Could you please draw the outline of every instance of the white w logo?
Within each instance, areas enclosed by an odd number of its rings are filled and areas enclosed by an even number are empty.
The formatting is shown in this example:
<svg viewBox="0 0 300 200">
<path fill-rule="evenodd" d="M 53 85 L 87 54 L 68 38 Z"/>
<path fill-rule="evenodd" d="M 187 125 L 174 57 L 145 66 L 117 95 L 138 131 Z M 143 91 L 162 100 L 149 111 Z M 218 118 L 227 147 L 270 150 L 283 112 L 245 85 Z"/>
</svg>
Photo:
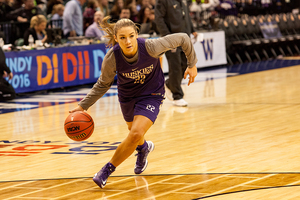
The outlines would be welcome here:
<svg viewBox="0 0 300 200">
<path fill-rule="evenodd" d="M 201 41 L 203 48 L 204 53 L 205 55 L 205 59 L 208 60 L 208 56 L 210 55 L 210 60 L 214 59 L 213 58 L 213 38 L 209 39 Z"/>
</svg>

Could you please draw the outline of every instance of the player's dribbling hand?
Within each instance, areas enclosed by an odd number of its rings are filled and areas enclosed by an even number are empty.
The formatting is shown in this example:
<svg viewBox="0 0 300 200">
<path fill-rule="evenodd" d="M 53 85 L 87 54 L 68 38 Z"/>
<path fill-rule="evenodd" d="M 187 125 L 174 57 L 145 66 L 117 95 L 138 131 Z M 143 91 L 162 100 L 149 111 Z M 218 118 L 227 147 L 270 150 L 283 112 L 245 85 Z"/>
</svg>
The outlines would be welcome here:
<svg viewBox="0 0 300 200">
<path fill-rule="evenodd" d="M 78 111 L 84 111 L 84 109 L 80 106 L 78 105 L 77 107 L 69 111 L 69 113 L 72 113 Z"/>
<path fill-rule="evenodd" d="M 197 67 L 195 66 L 191 68 L 188 67 L 186 70 L 184 74 L 184 79 L 188 78 L 187 77 L 187 75 L 189 75 L 189 79 L 188 86 L 192 83 L 194 82 L 195 78 L 197 75 Z"/>
</svg>

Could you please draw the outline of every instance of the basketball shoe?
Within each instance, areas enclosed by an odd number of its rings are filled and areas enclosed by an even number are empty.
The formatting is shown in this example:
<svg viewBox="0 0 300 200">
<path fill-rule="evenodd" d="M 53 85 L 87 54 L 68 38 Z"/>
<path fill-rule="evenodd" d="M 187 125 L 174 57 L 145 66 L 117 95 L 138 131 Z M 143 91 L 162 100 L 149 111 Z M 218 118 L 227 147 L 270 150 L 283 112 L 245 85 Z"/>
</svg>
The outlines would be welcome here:
<svg viewBox="0 0 300 200">
<path fill-rule="evenodd" d="M 175 100 L 173 101 L 173 105 L 176 106 L 180 107 L 184 107 L 188 106 L 188 103 L 182 98 L 183 99 Z"/>
<path fill-rule="evenodd" d="M 138 153 L 136 154 L 137 158 L 137 159 L 134 171 L 136 175 L 137 174 L 141 174 L 146 168 L 148 163 L 147 158 L 148 154 L 154 150 L 154 146 L 153 142 L 149 141 L 146 141 L 147 145 L 144 148 L 140 149 L 138 148 L 136 149 Z"/>
<path fill-rule="evenodd" d="M 94 175 L 93 180 L 100 188 L 104 188 L 104 187 L 106 184 L 108 177 L 114 172 L 116 167 L 114 166 L 113 166 L 110 162 L 106 164 L 99 172 Z"/>
<path fill-rule="evenodd" d="M 174 100 L 173 97 L 173 95 L 171 91 L 167 86 L 165 83 L 165 94 L 168 99 L 172 101 Z"/>
</svg>

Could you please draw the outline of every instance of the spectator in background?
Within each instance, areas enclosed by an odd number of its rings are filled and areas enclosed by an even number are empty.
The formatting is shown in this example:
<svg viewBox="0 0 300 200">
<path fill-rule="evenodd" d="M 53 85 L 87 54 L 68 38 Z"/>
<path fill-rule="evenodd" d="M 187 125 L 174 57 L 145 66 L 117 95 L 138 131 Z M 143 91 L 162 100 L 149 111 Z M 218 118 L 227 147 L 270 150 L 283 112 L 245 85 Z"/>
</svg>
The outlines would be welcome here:
<svg viewBox="0 0 300 200">
<path fill-rule="evenodd" d="M 100 11 L 97 11 L 94 15 L 94 20 L 93 24 L 92 24 L 86 29 L 85 34 L 86 37 L 93 37 L 97 38 L 101 40 L 103 38 L 101 37 L 107 34 L 100 28 L 99 22 L 100 24 L 103 18 L 104 18 L 104 14 Z"/>
<path fill-rule="evenodd" d="M 273 0 L 261 0 L 261 3 L 262 7 L 269 7 L 271 5 L 272 1 Z"/>
<path fill-rule="evenodd" d="M 63 4 L 64 3 L 63 0 L 48 0 L 47 3 L 47 15 L 51 14 L 52 12 L 53 14 L 53 7 L 58 4 Z"/>
<path fill-rule="evenodd" d="M 258 15 L 260 13 L 261 6 L 259 6 L 260 9 L 258 9 L 258 7 L 257 3 L 259 2 L 253 1 L 249 2 L 237 1 L 235 4 L 236 8 L 238 13 L 242 15 L 245 14 L 252 16 L 253 15 Z"/>
<path fill-rule="evenodd" d="M 43 44 L 47 39 L 47 37 L 45 29 L 46 29 L 47 21 L 46 17 L 42 15 L 38 15 L 33 17 L 32 18 L 30 22 L 30 28 L 25 31 L 24 36 L 24 45 L 28 45 L 29 43 L 28 41 L 29 35 L 32 35 L 34 39 L 34 43 L 37 40 L 41 40 Z"/>
<path fill-rule="evenodd" d="M 144 6 L 146 7 L 142 7 L 139 12 L 138 15 L 138 23 L 141 24 L 145 23 L 149 23 L 150 21 L 151 8 L 148 6 Z"/>
<path fill-rule="evenodd" d="M 136 0 L 126 0 L 125 3 L 125 7 L 129 8 L 130 10 L 130 18 L 132 21 L 136 23 L 138 20 L 137 16 L 138 14 L 136 2 Z"/>
<path fill-rule="evenodd" d="M 156 0 L 150 0 L 150 4 L 151 4 L 153 9 L 154 9 L 156 4 Z"/>
<path fill-rule="evenodd" d="M 191 12 L 198 11 L 214 11 L 216 7 L 220 5 L 220 1 L 218 0 L 208 0 L 208 2 L 206 3 L 202 3 L 201 0 L 195 0 L 197 1 L 193 2 L 192 3 L 190 6 L 190 10 Z"/>
<path fill-rule="evenodd" d="M 190 13 L 191 11 L 194 15 L 193 19 L 196 25 L 195 26 L 199 29 L 200 27 L 206 29 L 210 29 L 214 27 L 215 23 L 214 21 L 217 15 L 217 12 L 214 10 L 220 5 L 220 1 L 218 0 L 208 0 L 208 2 L 206 3 L 202 3 L 201 0 L 197 0 L 194 2 L 190 5 Z"/>
<path fill-rule="evenodd" d="M 4 3 L 8 5 L 9 5 L 12 9 L 15 1 L 13 0 L 3 0 Z"/>
<path fill-rule="evenodd" d="M 98 1 L 94 0 L 88 0 L 87 6 L 84 11 L 83 13 L 83 17 L 84 31 L 88 28 L 87 27 L 91 25 L 94 21 L 94 16 L 96 12 L 98 7 L 99 7 L 98 5 Z"/>
<path fill-rule="evenodd" d="M 6 15 L 6 17 L 8 20 L 12 20 L 20 22 L 30 22 L 31 18 L 36 15 L 41 14 L 42 14 L 42 12 L 40 8 L 35 6 L 34 4 L 34 0 L 24 0 L 24 7 L 22 7 L 13 11 L 12 11 Z"/>
<path fill-rule="evenodd" d="M 97 0 L 98 2 L 98 6 L 97 11 L 103 11 L 101 12 L 105 15 L 103 16 L 108 16 L 110 12 L 109 9 L 109 7 L 108 0 Z"/>
<path fill-rule="evenodd" d="M 285 13 L 292 12 L 293 7 L 291 5 L 291 1 L 289 0 L 272 0 L 272 2 L 270 8 L 267 12 L 268 14 L 281 13 Z"/>
<path fill-rule="evenodd" d="M 35 5 L 41 9 L 42 13 L 40 14 L 44 14 L 42 15 L 47 16 L 47 7 L 46 3 L 47 5 L 47 0 L 35 0 Z"/>
<path fill-rule="evenodd" d="M 150 0 L 138 0 L 137 5 L 137 11 L 140 12 L 140 10 L 144 7 L 150 7 L 152 9 L 155 7 L 151 4 Z"/>
<path fill-rule="evenodd" d="M 119 17 L 119 19 L 121 19 L 125 18 L 130 19 L 130 9 L 126 7 L 123 7 L 121 10 Z"/>
<path fill-rule="evenodd" d="M 190 13 L 186 1 L 180 0 L 157 0 L 155 10 L 155 20 L 156 24 L 161 36 L 163 36 L 174 33 L 187 33 L 189 37 L 191 33 L 193 34 L 196 39 L 198 33 L 194 30 L 189 13 Z M 178 48 L 166 52 L 165 54 L 167 58 L 169 67 L 169 78 L 165 81 L 166 91 L 166 95 L 171 101 L 172 99 L 175 106 L 187 106 L 188 104 L 183 98 L 184 94 L 182 89 L 181 84 L 185 71 L 187 67 L 187 62 L 185 54 L 183 52 L 182 48 L 178 47 Z"/>
<path fill-rule="evenodd" d="M 156 25 L 155 20 L 155 14 L 153 8 L 150 12 L 149 18 L 149 22 L 145 23 L 142 23 L 140 29 L 140 34 L 159 34 L 159 32 Z"/>
<path fill-rule="evenodd" d="M 61 4 L 57 4 L 53 6 L 53 10 L 52 14 L 53 14 L 51 18 L 51 20 L 58 20 L 63 19 L 63 15 L 65 7 L 65 6 Z"/>
<path fill-rule="evenodd" d="M 6 21 L 6 15 L 14 9 L 10 6 L 10 5 L 5 2 L 5 0 L 0 0 L 0 22 L 2 22 Z"/>
<path fill-rule="evenodd" d="M 12 100 L 13 99 L 17 96 L 16 95 L 14 88 L 8 83 L 9 82 L 5 79 L 7 76 L 10 81 L 13 77 L 13 74 L 10 69 L 6 64 L 5 59 L 6 61 L 5 55 L 1 47 L 0 48 L 0 101 Z"/>
<path fill-rule="evenodd" d="M 63 16 L 63 32 L 65 37 L 69 37 L 82 36 L 83 34 L 83 21 L 82 6 L 85 2 L 85 0 L 70 0 L 65 6 L 65 10 Z"/>
<path fill-rule="evenodd" d="M 237 14 L 237 9 L 233 1 L 231 0 L 220 0 L 220 5 L 216 7 L 215 11 L 216 10 L 219 13 L 221 18 L 226 18 L 224 17 L 229 16 L 231 15 L 236 16 Z"/>
<path fill-rule="evenodd" d="M 121 10 L 124 6 L 124 0 L 116 0 L 110 12 L 111 19 L 109 19 L 113 22 L 115 22 L 119 19 L 119 15 L 121 12 Z"/>
<path fill-rule="evenodd" d="M 24 0 L 13 0 L 13 5 L 12 6 L 13 10 L 14 10 L 18 9 L 22 7 L 24 2 L 22 1 Z"/>
<path fill-rule="evenodd" d="M 63 26 L 63 15 L 65 7 L 63 4 L 57 4 L 53 6 L 53 11 L 52 15 L 53 14 L 51 18 L 52 27 L 55 28 L 61 28 L 62 30 Z"/>
</svg>

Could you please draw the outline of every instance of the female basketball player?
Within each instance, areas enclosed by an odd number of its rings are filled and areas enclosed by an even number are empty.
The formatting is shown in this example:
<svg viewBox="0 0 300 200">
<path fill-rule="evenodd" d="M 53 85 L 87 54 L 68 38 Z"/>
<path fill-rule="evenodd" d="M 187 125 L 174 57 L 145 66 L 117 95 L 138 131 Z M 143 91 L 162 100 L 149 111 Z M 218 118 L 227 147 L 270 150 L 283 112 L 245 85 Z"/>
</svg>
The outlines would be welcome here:
<svg viewBox="0 0 300 200">
<path fill-rule="evenodd" d="M 107 179 L 116 168 L 136 150 L 138 153 L 134 172 L 138 174 L 142 173 L 148 165 L 147 156 L 154 148 L 154 144 L 150 141 L 144 139 L 145 134 L 155 121 L 159 112 L 159 108 L 163 101 L 165 92 L 164 87 L 164 75 L 160 63 L 159 58 L 164 52 L 181 46 L 187 57 L 188 63 L 188 67 L 185 72 L 184 79 L 189 75 L 189 81 L 188 85 L 193 82 L 197 74 L 197 69 L 195 65 L 197 61 L 196 55 L 190 39 L 187 34 L 180 33 L 170 35 L 157 39 L 144 39 L 138 38 L 138 31 L 136 26 L 130 19 L 122 19 L 113 24 L 107 22 L 110 17 L 105 17 L 100 25 L 107 32 L 108 46 L 114 46 L 107 53 L 104 58 L 102 65 L 102 72 L 100 77 L 91 90 L 84 99 L 79 102 L 78 107 L 70 111 L 71 112 L 87 110 L 91 106 L 101 97 L 103 96 L 113 83 L 117 73 L 118 96 L 122 112 L 129 129 L 129 134 L 116 150 L 111 160 L 94 176 L 93 180 L 99 187 L 103 188 L 106 184 Z"/>
</svg>

